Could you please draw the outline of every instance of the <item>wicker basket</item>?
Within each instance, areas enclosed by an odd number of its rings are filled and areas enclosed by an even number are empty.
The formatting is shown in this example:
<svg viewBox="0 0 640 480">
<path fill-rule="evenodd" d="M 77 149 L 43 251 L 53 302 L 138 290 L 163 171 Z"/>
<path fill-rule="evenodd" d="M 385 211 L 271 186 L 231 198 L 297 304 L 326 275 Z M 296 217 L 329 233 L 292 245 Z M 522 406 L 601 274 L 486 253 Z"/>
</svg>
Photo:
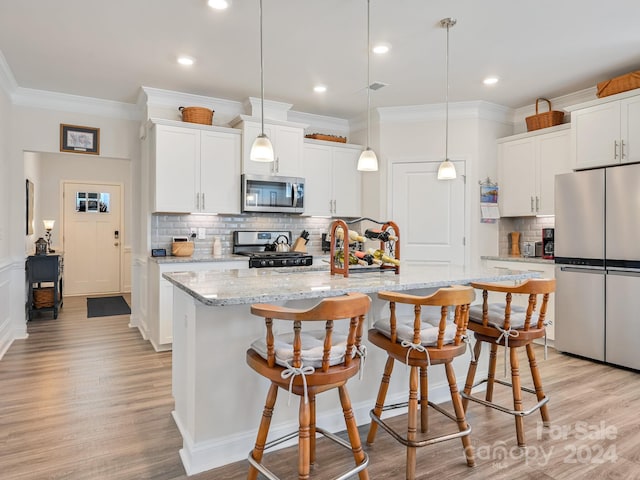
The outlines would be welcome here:
<svg viewBox="0 0 640 480">
<path fill-rule="evenodd" d="M 178 107 L 182 114 L 182 120 L 185 122 L 195 123 L 208 125 L 212 125 L 212 122 L 214 111 L 210 109 L 202 107 Z"/>
<path fill-rule="evenodd" d="M 640 69 L 639 71 L 631 72 L 627 74 L 604 81 L 597 84 L 597 97 L 600 98 L 630 90 L 640 88 Z"/>
<path fill-rule="evenodd" d="M 187 257 L 192 255 L 194 251 L 194 242 L 186 241 L 188 242 L 172 242 L 172 255 L 182 257 Z"/>
<path fill-rule="evenodd" d="M 54 287 L 44 287 L 40 288 L 33 289 L 33 296 L 34 308 L 45 308 L 54 306 Z"/>
<path fill-rule="evenodd" d="M 341 143 L 346 143 L 347 139 L 346 137 L 339 136 L 315 133 L 313 134 L 309 134 L 305 135 L 305 138 L 320 140 L 331 141 Z"/>
<path fill-rule="evenodd" d="M 553 111 L 551 108 L 551 103 L 548 99 L 542 98 L 538 98 L 536 101 L 536 114 L 525 118 L 528 132 L 561 124 L 564 118 L 564 112 L 560 111 Z M 538 113 L 539 105 L 540 100 L 546 101 L 548 104 L 549 112 Z"/>
</svg>

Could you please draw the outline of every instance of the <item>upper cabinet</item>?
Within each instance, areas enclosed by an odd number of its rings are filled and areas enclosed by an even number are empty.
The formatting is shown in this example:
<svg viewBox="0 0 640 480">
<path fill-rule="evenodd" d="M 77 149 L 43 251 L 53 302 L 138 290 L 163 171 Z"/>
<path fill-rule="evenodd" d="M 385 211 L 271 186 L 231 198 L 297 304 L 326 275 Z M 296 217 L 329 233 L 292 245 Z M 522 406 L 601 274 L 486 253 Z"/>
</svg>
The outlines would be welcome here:
<svg viewBox="0 0 640 480">
<path fill-rule="evenodd" d="M 277 123 L 267 122 L 264 126 L 265 134 L 269 137 L 274 149 L 274 162 L 259 162 L 251 161 L 249 157 L 252 145 L 255 139 L 261 132 L 261 122 L 253 117 L 241 116 L 232 126 L 241 128 L 243 134 L 242 147 L 242 173 L 262 175 L 276 175 L 296 177 L 301 176 L 302 168 L 304 125 L 285 122 Z"/>
<path fill-rule="evenodd" d="M 226 128 L 203 126 L 189 126 L 173 125 L 178 122 L 151 123 L 148 139 L 149 145 L 151 180 L 151 202 L 154 212 L 240 213 L 240 166 L 241 136 L 239 131 Z"/>
<path fill-rule="evenodd" d="M 363 146 L 313 140 L 306 140 L 304 144 L 303 176 L 306 180 L 305 187 L 305 215 L 345 217 L 361 217 L 361 174 L 357 169 L 357 163 Z"/>
<path fill-rule="evenodd" d="M 640 162 L 640 95 L 636 92 L 632 97 L 628 92 L 592 102 L 585 108 L 578 108 L 571 113 L 572 135 L 572 152 L 574 156 L 576 168 L 580 169 L 627 163 Z"/>
<path fill-rule="evenodd" d="M 518 216 L 554 215 L 554 189 L 555 175 L 570 172 L 574 169 L 570 153 L 570 136 L 569 125 L 561 125 L 547 130 L 552 130 L 544 133 L 540 131 L 520 135 L 498 141 L 498 161 L 499 203 L 501 216 L 507 217 Z"/>
</svg>

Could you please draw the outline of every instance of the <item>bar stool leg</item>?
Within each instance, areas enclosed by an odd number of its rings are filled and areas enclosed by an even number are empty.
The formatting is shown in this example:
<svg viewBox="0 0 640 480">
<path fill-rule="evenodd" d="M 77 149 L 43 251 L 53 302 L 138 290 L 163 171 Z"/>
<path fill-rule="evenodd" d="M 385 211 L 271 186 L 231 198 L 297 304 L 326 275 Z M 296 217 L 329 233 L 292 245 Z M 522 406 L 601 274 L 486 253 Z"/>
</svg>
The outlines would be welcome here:
<svg viewBox="0 0 640 480">
<path fill-rule="evenodd" d="M 390 355 L 388 357 L 383 374 L 376 402 L 373 412 L 379 417 L 381 416 L 389 384 L 391 374 L 393 370 L 394 360 Z M 369 432 L 367 438 L 367 443 L 371 445 L 374 441 L 378 426 L 376 422 L 372 421 L 370 424 Z"/>
<path fill-rule="evenodd" d="M 356 421 L 355 420 L 349 395 L 345 385 L 341 385 L 338 389 L 348 435 L 356 465 L 361 464 L 365 459 L 365 454 L 362 447 Z M 364 470 L 359 472 L 359 480 L 369 480 L 368 470 Z"/>
<path fill-rule="evenodd" d="M 470 363 L 469 369 L 467 375 L 464 390 L 465 395 L 471 395 L 471 393 L 477 369 L 478 361 L 480 357 L 483 342 L 477 340 L 474 347 L 474 355 L 473 359 Z M 462 403 L 465 413 L 468 406 L 469 400 L 466 398 L 462 398 Z"/>
<path fill-rule="evenodd" d="M 527 344 L 526 349 L 535 390 L 538 401 L 541 401 L 545 396 L 543 389 L 541 377 L 537 364 L 535 356 L 534 349 L 532 344 Z M 543 425 L 546 427 L 550 426 L 550 418 L 547 405 L 546 403 L 540 409 Z"/>
<path fill-rule="evenodd" d="M 298 480 L 308 480 L 310 476 L 310 408 L 309 403 L 306 403 L 304 396 L 300 396 L 299 421 L 298 448 Z M 313 395 L 309 392 L 309 398 Z"/>
<path fill-rule="evenodd" d="M 420 410 L 421 428 L 421 432 L 424 433 L 428 431 L 428 383 L 427 368 L 421 367 L 420 370 Z"/>
<path fill-rule="evenodd" d="M 418 409 L 418 367 L 412 365 L 410 368 L 409 388 L 408 411 L 408 421 L 407 438 L 408 442 L 415 442 L 417 437 Z M 415 479 L 416 469 L 416 447 L 408 444 L 407 449 L 406 476 L 407 480 L 411 480 Z"/>
<path fill-rule="evenodd" d="M 275 384 L 271 384 L 266 399 L 262 417 L 259 428 L 255 445 L 251 455 L 258 463 L 262 462 L 263 455 L 273 413 L 274 406 L 277 398 L 278 388 Z M 247 480 L 256 480 L 258 475 L 258 470 L 250 464 Z"/>
<path fill-rule="evenodd" d="M 315 462 L 316 456 L 316 399 L 314 394 L 313 396 L 309 396 L 310 422 L 309 428 L 310 432 L 310 463 L 312 466 Z"/>
<path fill-rule="evenodd" d="M 468 427 L 463 406 L 461 397 L 458 391 L 455 373 L 451 361 L 444 364 L 451 394 L 451 399 L 456 416 L 456 420 L 460 431 L 465 431 Z M 475 464 L 474 455 L 469 434 L 461 437 L 465 455 L 468 466 L 473 467 Z"/>
<path fill-rule="evenodd" d="M 514 411 L 522 411 L 523 409 L 521 384 L 519 372 L 519 364 L 517 348 L 509 347 L 510 353 L 511 374 L 514 405 Z M 524 431 L 524 419 L 522 415 L 515 415 L 516 433 L 518 446 L 522 447 L 525 446 Z"/>
<path fill-rule="evenodd" d="M 486 394 L 485 398 L 487 402 L 492 402 L 494 385 L 495 383 L 495 373 L 496 369 L 497 357 L 498 344 L 492 342 L 489 360 L 489 367 L 488 372 Z"/>
</svg>

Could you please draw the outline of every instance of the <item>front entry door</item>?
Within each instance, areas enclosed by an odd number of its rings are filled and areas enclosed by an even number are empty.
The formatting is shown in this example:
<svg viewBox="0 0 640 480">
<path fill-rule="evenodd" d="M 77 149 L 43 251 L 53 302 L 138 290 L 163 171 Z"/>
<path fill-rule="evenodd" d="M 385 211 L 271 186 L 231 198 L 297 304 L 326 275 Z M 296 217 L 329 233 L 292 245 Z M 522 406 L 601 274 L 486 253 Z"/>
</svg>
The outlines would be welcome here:
<svg viewBox="0 0 640 480">
<path fill-rule="evenodd" d="M 399 226 L 401 233 L 401 250 L 402 262 L 461 265 L 465 265 L 465 207 L 464 162 L 454 162 L 458 174 L 456 180 L 437 180 L 437 172 L 440 162 L 418 162 L 394 163 L 392 167 L 392 198 L 391 217 Z"/>
<path fill-rule="evenodd" d="M 64 249 L 64 262 L 65 294 L 73 295 L 120 293 L 120 258 L 122 233 L 121 224 L 121 186 L 110 184 L 87 184 L 64 182 L 64 231 L 63 235 Z"/>
</svg>

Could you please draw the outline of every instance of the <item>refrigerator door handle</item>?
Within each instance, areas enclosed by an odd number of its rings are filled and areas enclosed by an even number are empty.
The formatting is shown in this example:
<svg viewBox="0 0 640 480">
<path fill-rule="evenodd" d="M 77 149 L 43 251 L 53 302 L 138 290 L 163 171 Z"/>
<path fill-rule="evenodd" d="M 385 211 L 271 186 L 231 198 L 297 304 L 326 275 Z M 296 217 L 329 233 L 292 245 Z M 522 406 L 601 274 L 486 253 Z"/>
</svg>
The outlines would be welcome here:
<svg viewBox="0 0 640 480">
<path fill-rule="evenodd" d="M 587 273 L 590 274 L 604 274 L 606 273 L 604 268 L 585 268 L 575 267 L 563 266 L 559 268 L 563 272 Z"/>
<path fill-rule="evenodd" d="M 640 271 L 636 270 L 630 270 L 632 269 L 627 270 L 621 269 L 607 269 L 607 274 L 610 275 L 626 276 L 631 277 L 640 277 Z"/>
</svg>

